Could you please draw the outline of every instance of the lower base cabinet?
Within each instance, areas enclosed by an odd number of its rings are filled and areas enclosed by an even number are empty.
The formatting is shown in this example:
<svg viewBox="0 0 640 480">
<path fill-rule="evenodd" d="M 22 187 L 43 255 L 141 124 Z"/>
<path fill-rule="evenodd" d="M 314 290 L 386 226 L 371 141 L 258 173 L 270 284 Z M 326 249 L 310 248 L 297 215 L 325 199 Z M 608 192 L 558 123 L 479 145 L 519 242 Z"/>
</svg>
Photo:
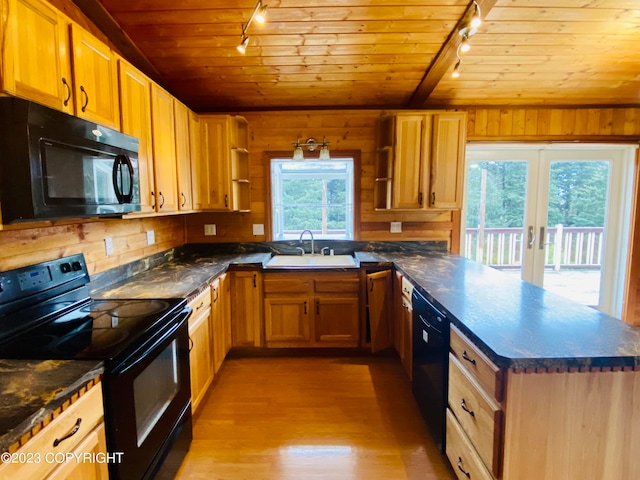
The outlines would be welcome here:
<svg viewBox="0 0 640 480">
<path fill-rule="evenodd" d="M 258 347 L 262 345 L 262 273 L 257 270 L 240 270 L 231 272 L 231 315 L 233 319 L 232 324 L 232 347 Z"/>
<path fill-rule="evenodd" d="M 76 453 L 80 455 L 87 452 L 95 454 L 106 454 L 107 450 L 105 438 L 103 401 L 101 383 L 96 383 L 39 431 L 15 452 L 16 458 L 33 459 L 40 457 L 40 461 L 29 463 L 25 461 L 0 464 L 0 480 L 67 480 L 108 480 L 108 463 L 66 461 L 62 463 L 47 460 L 47 455 L 59 458 Z M 76 434 L 68 435 L 77 427 Z M 77 423 L 77 419 L 82 419 L 81 424 Z"/>
<path fill-rule="evenodd" d="M 275 272 L 264 274 L 264 321 L 265 343 L 266 347 L 358 347 L 360 339 L 360 321 L 359 276 L 357 272 L 333 272 L 303 273 Z"/>
<path fill-rule="evenodd" d="M 189 322 L 190 354 L 189 353 L 190 368 L 192 412 L 195 413 L 214 378 L 214 360 L 213 355 L 214 351 L 212 329 L 212 318 L 211 293 L 208 287 L 189 303 L 192 312 Z"/>
</svg>

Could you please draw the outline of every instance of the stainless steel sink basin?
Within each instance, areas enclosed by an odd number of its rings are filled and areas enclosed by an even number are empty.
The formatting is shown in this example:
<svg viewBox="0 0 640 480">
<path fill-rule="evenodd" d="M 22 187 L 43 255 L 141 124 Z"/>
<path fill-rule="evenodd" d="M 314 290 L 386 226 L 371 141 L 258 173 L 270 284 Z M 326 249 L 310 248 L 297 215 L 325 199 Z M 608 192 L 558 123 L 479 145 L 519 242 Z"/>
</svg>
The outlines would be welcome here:
<svg viewBox="0 0 640 480">
<path fill-rule="evenodd" d="M 321 268 L 358 268 L 358 264 L 355 258 L 349 255 L 335 255 L 331 256 L 309 255 L 304 256 L 294 255 L 275 255 L 266 263 L 265 267 L 270 269 L 275 268 L 312 268 L 316 269 Z"/>
</svg>

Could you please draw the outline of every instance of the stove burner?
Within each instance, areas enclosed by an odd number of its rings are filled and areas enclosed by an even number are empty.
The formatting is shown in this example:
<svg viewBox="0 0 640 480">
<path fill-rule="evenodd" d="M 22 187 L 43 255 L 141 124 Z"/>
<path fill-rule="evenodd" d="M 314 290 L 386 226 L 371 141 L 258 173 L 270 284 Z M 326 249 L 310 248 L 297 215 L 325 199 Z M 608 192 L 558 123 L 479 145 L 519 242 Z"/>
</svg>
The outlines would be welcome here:
<svg viewBox="0 0 640 480">
<path fill-rule="evenodd" d="M 153 315 L 163 312 L 169 309 L 170 306 L 168 302 L 157 300 L 151 300 L 143 301 L 137 300 L 130 303 L 121 304 L 110 310 L 110 313 L 114 316 L 122 318 L 127 317 L 137 317 Z"/>
</svg>

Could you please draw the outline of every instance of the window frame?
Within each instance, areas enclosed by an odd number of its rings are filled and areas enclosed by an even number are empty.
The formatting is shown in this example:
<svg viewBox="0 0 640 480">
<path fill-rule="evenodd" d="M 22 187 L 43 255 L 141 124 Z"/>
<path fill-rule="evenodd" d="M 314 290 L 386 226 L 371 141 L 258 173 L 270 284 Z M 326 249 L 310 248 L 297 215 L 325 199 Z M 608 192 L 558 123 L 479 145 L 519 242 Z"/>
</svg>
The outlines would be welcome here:
<svg viewBox="0 0 640 480">
<path fill-rule="evenodd" d="M 336 159 L 341 158 L 349 158 L 353 160 L 353 183 L 352 187 L 353 195 L 353 239 L 348 241 L 355 241 L 360 240 L 360 227 L 361 221 L 360 217 L 361 193 L 361 152 L 358 150 L 331 150 L 331 157 Z M 265 163 L 265 214 L 266 218 L 265 235 L 268 241 L 274 241 L 273 235 L 272 186 L 272 178 L 271 174 L 272 166 L 272 160 L 279 160 L 292 158 L 293 154 L 292 150 L 290 151 L 272 151 L 264 152 Z M 306 160 L 319 160 L 319 151 L 311 152 L 304 151 L 304 155 Z"/>
</svg>

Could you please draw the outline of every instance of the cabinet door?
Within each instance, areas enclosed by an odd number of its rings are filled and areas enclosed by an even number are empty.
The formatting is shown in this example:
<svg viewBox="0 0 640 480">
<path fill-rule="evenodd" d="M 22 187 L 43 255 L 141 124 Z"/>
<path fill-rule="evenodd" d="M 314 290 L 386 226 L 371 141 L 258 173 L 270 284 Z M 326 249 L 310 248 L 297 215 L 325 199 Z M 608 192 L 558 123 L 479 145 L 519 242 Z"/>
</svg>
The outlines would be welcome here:
<svg viewBox="0 0 640 480">
<path fill-rule="evenodd" d="M 75 94 L 75 115 L 118 130 L 120 130 L 120 122 L 116 58 L 110 48 L 101 42 L 92 35 L 77 25 L 71 24 L 71 37 L 73 57 L 74 90 Z"/>
<path fill-rule="evenodd" d="M 401 358 L 404 369 L 410 379 L 412 379 L 412 356 L 413 352 L 412 347 L 412 321 L 413 309 L 410 301 L 403 297 L 403 310 L 401 322 L 402 322 L 402 351 Z"/>
<path fill-rule="evenodd" d="M 287 297 L 281 298 L 275 297 L 270 297 L 264 299 L 265 329 L 265 342 L 267 346 L 290 346 L 299 342 L 303 346 L 310 341 L 310 320 L 311 300 L 307 297 Z"/>
<path fill-rule="evenodd" d="M 178 191 L 179 211 L 189 211 L 193 209 L 192 186 L 191 172 L 192 164 L 190 149 L 189 124 L 189 115 L 190 111 L 186 106 L 174 99 L 175 140 L 176 146 L 177 175 Z"/>
<path fill-rule="evenodd" d="M 391 329 L 390 324 L 391 298 L 391 270 L 367 274 L 367 309 L 370 327 L 371 343 L 371 349 L 373 353 L 382 350 L 391 346 Z"/>
<path fill-rule="evenodd" d="M 8 12 L 2 57 L 0 79 L 3 91 L 16 96 L 32 100 L 58 110 L 73 114 L 71 67 L 68 50 L 69 38 L 69 21 L 48 3 L 38 0 L 7 0 Z"/>
<path fill-rule="evenodd" d="M 154 167 L 152 143 L 151 114 L 150 98 L 151 84 L 150 80 L 143 74 L 124 60 L 119 59 L 120 97 L 120 107 L 122 132 L 135 137 L 139 139 L 138 159 L 141 212 L 155 212 L 155 204 L 153 196 L 155 190 L 154 175 Z"/>
<path fill-rule="evenodd" d="M 213 358 L 214 374 L 218 372 L 226 355 L 225 346 L 224 310 L 221 288 L 222 283 L 219 277 L 211 284 L 212 303 L 211 316 L 212 332 Z"/>
<path fill-rule="evenodd" d="M 151 88 L 151 103 L 154 163 L 155 171 L 155 190 L 156 211 L 161 212 L 174 212 L 178 210 L 177 189 L 177 172 L 174 127 L 173 97 L 156 85 L 152 83 Z"/>
<path fill-rule="evenodd" d="M 233 273 L 231 290 L 232 304 L 232 342 L 233 346 L 261 346 L 262 304 L 261 274 L 256 271 L 238 271 Z"/>
<path fill-rule="evenodd" d="M 202 210 L 203 204 L 201 191 L 207 187 L 201 186 L 206 171 L 203 171 L 202 158 L 202 141 L 200 116 L 189 110 L 189 134 L 192 174 L 192 188 L 193 210 Z"/>
<path fill-rule="evenodd" d="M 464 167 L 466 132 L 466 113 L 444 113 L 432 115 L 432 136 L 429 204 L 431 208 L 439 208 L 454 209 L 461 208 L 464 176 Z"/>
<path fill-rule="evenodd" d="M 202 176 L 200 180 L 200 195 L 203 209 L 210 210 L 231 211 L 232 207 L 230 195 L 231 188 L 230 183 L 230 147 L 229 116 L 206 116 L 201 118 L 201 123 L 203 139 L 203 147 L 200 172 Z"/>
<path fill-rule="evenodd" d="M 231 317 L 231 296 L 230 292 L 231 288 L 231 278 L 230 274 L 226 273 L 219 277 L 220 283 L 221 321 L 223 329 L 223 347 L 224 357 L 228 353 L 231 348 L 232 344 Z"/>
<path fill-rule="evenodd" d="M 358 297 L 342 297 L 341 296 L 325 296 L 315 297 L 314 302 L 314 328 L 315 342 L 321 345 L 332 346 L 357 347 L 359 342 L 359 313 L 360 303 Z"/>
<path fill-rule="evenodd" d="M 429 163 L 429 151 L 427 147 L 428 139 L 424 132 L 428 131 L 429 117 L 422 115 L 398 115 L 396 119 L 396 142 L 394 152 L 393 184 L 392 207 L 398 209 L 419 209 L 425 206 L 425 195 L 427 191 L 425 183 L 429 179 L 425 176 Z"/>
<path fill-rule="evenodd" d="M 75 459 L 63 463 L 50 474 L 45 480 L 109 480 L 107 463 L 94 461 L 76 461 Z M 80 459 L 84 455 L 90 454 L 92 458 L 101 458 L 96 455 L 104 455 L 107 451 L 104 423 L 101 423 L 85 436 L 81 443 L 70 454 L 78 455 Z"/>
<path fill-rule="evenodd" d="M 191 385 L 192 411 L 195 412 L 213 378 L 212 336 L 211 331 L 211 306 L 208 306 L 189 320 L 189 337 L 191 341 L 191 348 L 189 356 L 190 363 Z"/>
</svg>

